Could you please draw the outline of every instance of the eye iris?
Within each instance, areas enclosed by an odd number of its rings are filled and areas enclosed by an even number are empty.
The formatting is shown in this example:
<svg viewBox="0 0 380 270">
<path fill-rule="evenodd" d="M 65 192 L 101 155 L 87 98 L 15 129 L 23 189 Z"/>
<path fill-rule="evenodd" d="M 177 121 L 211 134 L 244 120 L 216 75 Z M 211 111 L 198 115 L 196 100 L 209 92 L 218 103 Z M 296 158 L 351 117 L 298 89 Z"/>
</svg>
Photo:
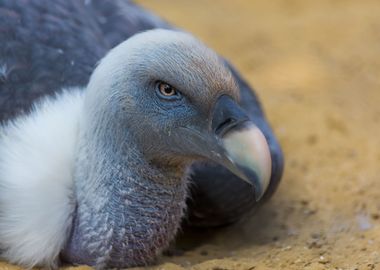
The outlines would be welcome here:
<svg viewBox="0 0 380 270">
<path fill-rule="evenodd" d="M 176 94 L 176 93 L 175 89 L 171 86 L 167 84 L 163 83 L 162 82 L 159 86 L 159 89 L 162 95 L 163 94 L 165 96 L 172 96 Z"/>
</svg>

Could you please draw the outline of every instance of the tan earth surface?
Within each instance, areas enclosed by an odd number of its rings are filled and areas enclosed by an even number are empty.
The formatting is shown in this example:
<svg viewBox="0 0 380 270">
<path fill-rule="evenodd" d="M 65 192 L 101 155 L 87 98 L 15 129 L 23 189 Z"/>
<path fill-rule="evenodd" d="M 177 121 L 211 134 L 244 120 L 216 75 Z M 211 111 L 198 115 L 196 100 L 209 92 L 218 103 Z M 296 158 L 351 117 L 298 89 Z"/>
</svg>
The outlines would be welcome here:
<svg viewBox="0 0 380 270">
<path fill-rule="evenodd" d="M 251 84 L 255 87 L 263 103 L 270 121 L 283 147 L 286 158 L 285 175 L 278 191 L 270 202 L 257 213 L 246 220 L 226 229 L 189 235 L 178 244 L 184 254 L 160 257 L 158 265 L 149 269 L 177 270 L 182 269 L 206 270 L 301 269 L 380 269 L 380 41 L 380 1 L 336 0 L 311 1 L 305 0 L 235 1 L 174 1 L 140 0 L 139 2 L 173 23 L 193 33 L 234 63 Z M 0 262 L 0 269 L 14 270 L 21 269 Z M 64 268 L 68 270 L 89 269 L 85 268 Z"/>
</svg>

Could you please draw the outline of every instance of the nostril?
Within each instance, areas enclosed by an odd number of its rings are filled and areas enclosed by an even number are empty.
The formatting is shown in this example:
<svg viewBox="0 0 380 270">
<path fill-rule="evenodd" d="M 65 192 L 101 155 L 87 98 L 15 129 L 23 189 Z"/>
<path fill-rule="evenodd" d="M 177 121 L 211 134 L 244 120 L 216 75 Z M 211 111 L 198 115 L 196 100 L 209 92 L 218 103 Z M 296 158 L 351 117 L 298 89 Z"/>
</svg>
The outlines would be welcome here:
<svg viewBox="0 0 380 270">
<path fill-rule="evenodd" d="M 212 119 L 211 130 L 217 135 L 222 137 L 228 132 L 249 119 L 247 115 L 237 103 L 230 97 L 225 95 L 221 95 L 216 103 L 212 113 Z"/>
<path fill-rule="evenodd" d="M 215 132 L 217 135 L 226 133 L 227 131 L 233 127 L 234 127 L 237 122 L 237 120 L 233 118 L 227 118 L 216 127 Z"/>
</svg>

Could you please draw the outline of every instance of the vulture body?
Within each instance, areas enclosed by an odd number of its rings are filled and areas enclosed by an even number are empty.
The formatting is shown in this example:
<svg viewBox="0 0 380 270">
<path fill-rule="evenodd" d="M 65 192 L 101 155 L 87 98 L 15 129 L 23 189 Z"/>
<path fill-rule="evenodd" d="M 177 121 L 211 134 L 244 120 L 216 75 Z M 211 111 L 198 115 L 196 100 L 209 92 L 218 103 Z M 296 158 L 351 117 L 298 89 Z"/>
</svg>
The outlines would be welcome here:
<svg viewBox="0 0 380 270">
<path fill-rule="evenodd" d="M 3 258 L 28 266 L 38 265 L 55 266 L 60 258 L 71 263 L 83 263 L 99 267 L 124 267 L 148 264 L 173 238 L 186 208 L 185 222 L 191 226 L 209 227 L 230 224 L 259 206 L 273 194 L 282 176 L 283 164 L 282 152 L 253 91 L 235 69 L 225 60 L 217 60 L 211 51 L 189 35 L 171 31 L 157 30 L 128 39 L 137 33 L 158 28 L 175 29 L 160 18 L 129 1 L 61 1 L 33 0 L 25 1 L 1 0 L 0 5 L 0 121 L 0 167 L 16 174 L 0 172 L 0 246 Z M 189 80 L 200 87 L 201 82 L 220 95 L 228 95 L 232 100 L 220 99 L 207 92 L 207 103 L 213 110 L 210 125 L 224 128 L 225 123 L 213 114 L 220 111 L 222 115 L 233 114 L 236 119 L 242 117 L 254 125 L 265 137 L 271 159 L 270 178 L 263 191 L 259 193 L 257 184 L 252 187 L 240 178 L 246 176 L 246 170 L 239 167 L 233 174 L 226 164 L 207 153 L 190 153 L 191 158 L 170 148 L 174 146 L 150 147 L 143 151 L 128 145 L 128 161 L 124 164 L 115 153 L 121 151 L 123 142 L 116 140 L 102 144 L 102 151 L 92 153 L 88 144 L 99 144 L 98 139 L 92 141 L 92 134 L 100 134 L 101 141 L 113 136 L 88 124 L 88 133 L 81 132 L 80 123 L 91 123 L 95 116 L 83 112 L 84 108 L 103 108 L 96 100 L 103 94 L 97 87 L 114 78 L 120 85 L 122 76 L 113 71 L 125 63 L 114 60 L 120 58 L 134 63 L 130 70 L 136 66 L 143 70 L 145 59 L 130 59 L 129 52 L 137 54 L 157 41 L 157 46 L 152 48 L 151 55 L 159 55 L 158 48 L 178 53 L 181 61 L 195 59 L 226 86 L 217 85 L 197 76 L 199 70 L 194 68 L 194 74 Z M 29 205 L 22 214 L 12 216 L 12 222 L 22 227 L 16 232 L 2 217 L 12 214 L 12 207 L 20 207 L 24 204 L 12 203 L 12 195 Z M 34 172 L 62 180 L 55 182 L 21 181 L 13 185 L 10 176 L 26 180 Z M 119 123 L 108 124 L 110 119 L 115 119 L 121 114 L 114 114 L 112 106 L 109 115 L 107 109 L 96 115 L 96 122 L 105 115 L 109 121 L 100 122 L 111 131 L 119 128 Z M 93 172 L 105 169 L 113 181 L 95 185 L 91 182 L 77 179 L 97 178 Z M 144 144 L 146 134 L 144 130 L 133 135 L 129 132 L 121 136 L 139 145 Z M 29 154 L 32 162 L 20 164 L 8 158 L 14 153 Z M 161 168 L 162 164 L 156 161 L 158 152 L 168 148 L 171 156 L 162 152 L 163 160 L 168 159 L 171 170 Z M 111 96 L 104 95 L 104 100 L 117 103 L 126 98 L 116 92 Z M 173 64 L 165 61 L 154 70 L 163 68 L 165 74 L 175 71 L 168 68 Z M 121 203 L 131 205 L 126 215 L 117 215 Z M 154 182 L 124 181 L 122 175 L 128 175 L 127 179 L 153 178 Z M 54 236 L 58 230 L 63 235 L 40 240 L 38 232 Z M 241 109 L 224 109 L 238 99 Z M 132 104 L 117 111 L 132 114 Z M 23 146 L 36 141 L 42 145 L 33 145 L 25 152 Z M 89 203 L 104 197 L 107 202 L 94 205 Z M 32 202 L 37 197 L 42 197 L 51 192 L 45 201 Z M 173 144 L 184 151 L 186 147 L 177 142 L 174 135 Z M 123 170 L 125 164 L 142 170 Z M 77 136 L 83 136 L 84 146 L 77 142 Z M 29 222 L 21 219 L 29 215 L 35 215 Z M 208 161 L 196 162 L 198 154 Z M 112 89 L 120 86 L 111 83 L 105 87 Z M 185 54 L 196 47 L 194 55 Z M 31 234 L 28 229 L 40 227 Z M 227 134 L 236 127 L 228 126 Z M 74 166 L 73 172 L 64 169 Z M 243 132 L 254 129 L 243 127 Z M 227 135 L 217 134 L 224 140 Z M 48 210 L 44 202 L 51 203 Z M 144 126 L 145 118 L 138 123 Z M 144 111 L 153 115 L 161 113 Z M 129 123 L 134 120 L 119 119 Z M 130 196 L 129 189 L 137 196 Z M 78 155 L 72 156 L 75 148 Z M 77 167 L 74 163 L 86 164 Z M 258 182 L 256 174 L 253 181 Z M 186 197 L 190 197 L 186 206 Z M 58 168 L 51 172 L 50 168 Z"/>
</svg>

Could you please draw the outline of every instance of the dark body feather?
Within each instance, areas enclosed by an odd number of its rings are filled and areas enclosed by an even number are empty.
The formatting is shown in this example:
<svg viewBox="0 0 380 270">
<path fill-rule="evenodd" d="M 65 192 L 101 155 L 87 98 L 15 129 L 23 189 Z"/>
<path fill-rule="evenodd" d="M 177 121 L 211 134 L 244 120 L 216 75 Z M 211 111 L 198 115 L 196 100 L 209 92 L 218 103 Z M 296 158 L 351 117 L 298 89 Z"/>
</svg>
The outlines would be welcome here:
<svg viewBox="0 0 380 270">
<path fill-rule="evenodd" d="M 104 0 L 0 0 L 0 122 L 4 122 L 29 111 L 34 101 L 44 96 L 58 94 L 63 87 L 85 86 L 97 62 L 113 47 L 137 32 L 154 28 L 173 28 L 164 21 L 128 0 L 102 1 Z M 238 73 L 230 66 L 241 91 L 241 106 L 249 112 L 251 118 L 261 129 L 269 142 L 273 162 L 271 183 L 261 202 L 256 203 L 253 190 L 244 182 L 219 165 L 211 163 L 194 165 L 193 182 L 189 204 L 188 224 L 198 226 L 219 226 L 234 222 L 247 212 L 255 208 L 272 195 L 277 186 L 282 175 L 283 165 L 283 156 L 275 137 L 266 120 L 255 94 Z"/>
</svg>

